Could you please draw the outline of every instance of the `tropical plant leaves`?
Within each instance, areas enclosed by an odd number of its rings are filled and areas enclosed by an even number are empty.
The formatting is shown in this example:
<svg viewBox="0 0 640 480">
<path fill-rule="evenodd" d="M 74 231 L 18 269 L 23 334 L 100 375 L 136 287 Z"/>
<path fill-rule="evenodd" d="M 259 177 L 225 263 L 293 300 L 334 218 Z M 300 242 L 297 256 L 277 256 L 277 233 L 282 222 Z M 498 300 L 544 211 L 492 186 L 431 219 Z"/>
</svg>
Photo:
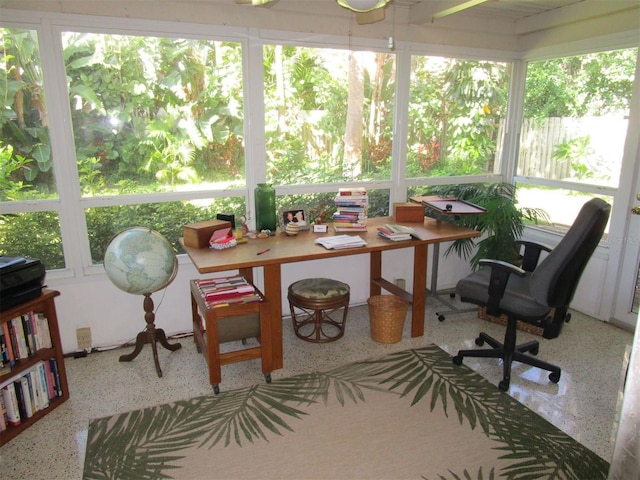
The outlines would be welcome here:
<svg viewBox="0 0 640 480">
<path fill-rule="evenodd" d="M 393 353 L 384 357 L 339 367 L 324 373 L 314 372 L 221 394 L 201 397 L 126 413 L 92 421 L 89 428 L 84 477 L 88 479 L 117 478 L 172 478 L 172 473 L 179 477 L 179 464 L 184 460 L 187 449 L 224 447 L 234 443 L 240 446 L 284 435 L 304 422 L 306 406 L 318 403 L 327 404 L 332 397 L 341 405 L 367 402 L 367 391 L 375 391 L 410 399 L 410 408 L 442 409 L 445 415 L 452 416 L 461 424 L 467 423 L 471 429 L 480 428 L 487 436 L 500 444 L 499 450 L 505 451 L 501 458 L 510 460 L 509 466 L 500 471 L 456 472 L 452 470 L 439 474 L 439 479 L 493 479 L 497 477 L 512 479 L 562 478 L 571 479 L 606 478 L 608 463 L 466 367 L 454 365 L 449 355 L 434 345 L 421 348 Z"/>
</svg>

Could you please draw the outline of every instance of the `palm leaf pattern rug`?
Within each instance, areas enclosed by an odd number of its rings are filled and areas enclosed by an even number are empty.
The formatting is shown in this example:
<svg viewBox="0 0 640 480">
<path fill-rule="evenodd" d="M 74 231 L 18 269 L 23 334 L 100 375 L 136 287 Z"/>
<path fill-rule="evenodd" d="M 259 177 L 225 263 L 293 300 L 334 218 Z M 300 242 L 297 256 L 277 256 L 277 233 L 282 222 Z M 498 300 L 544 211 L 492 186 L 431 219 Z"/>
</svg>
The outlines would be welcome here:
<svg viewBox="0 0 640 480">
<path fill-rule="evenodd" d="M 579 443 L 466 367 L 454 365 L 449 355 L 436 346 L 430 345 L 351 364 L 324 372 L 315 372 L 235 390 L 92 420 L 89 426 L 84 475 L 88 479 L 176 478 L 181 479 L 218 478 L 320 478 L 515 479 L 588 479 L 607 478 L 608 463 Z"/>
</svg>

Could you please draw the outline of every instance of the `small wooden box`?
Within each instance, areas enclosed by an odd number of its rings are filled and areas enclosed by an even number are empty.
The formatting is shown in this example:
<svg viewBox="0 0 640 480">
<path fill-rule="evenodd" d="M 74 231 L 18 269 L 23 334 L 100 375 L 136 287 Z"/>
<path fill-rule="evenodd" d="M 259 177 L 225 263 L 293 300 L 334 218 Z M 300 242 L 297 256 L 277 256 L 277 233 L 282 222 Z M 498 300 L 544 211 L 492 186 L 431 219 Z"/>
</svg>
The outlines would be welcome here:
<svg viewBox="0 0 640 480">
<path fill-rule="evenodd" d="M 184 246 L 195 248 L 209 248 L 209 241 L 214 231 L 232 227 L 231 222 L 222 220 L 211 220 L 185 225 L 183 227 Z"/>
<path fill-rule="evenodd" d="M 395 221 L 399 223 L 404 222 L 424 222 L 424 207 L 422 204 L 411 202 L 406 203 L 394 203 L 393 208 Z"/>
</svg>

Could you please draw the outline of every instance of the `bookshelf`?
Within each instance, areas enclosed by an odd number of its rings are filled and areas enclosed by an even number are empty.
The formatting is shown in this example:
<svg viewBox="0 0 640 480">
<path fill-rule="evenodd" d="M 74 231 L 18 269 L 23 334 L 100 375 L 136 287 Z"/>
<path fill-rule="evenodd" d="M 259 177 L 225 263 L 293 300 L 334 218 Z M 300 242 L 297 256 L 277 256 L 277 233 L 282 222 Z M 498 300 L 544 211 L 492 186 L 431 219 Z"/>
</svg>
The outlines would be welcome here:
<svg viewBox="0 0 640 480">
<path fill-rule="evenodd" d="M 54 398 L 50 398 L 47 407 L 33 412 L 32 416 L 20 419 L 20 424 L 15 426 L 7 424 L 6 429 L 0 433 L 0 446 L 6 444 L 25 429 L 32 425 L 61 404 L 69 398 L 69 392 L 57 317 L 54 298 L 61 294 L 54 290 L 44 289 L 41 295 L 36 298 L 0 312 L 0 327 L 14 319 L 30 312 L 43 314 L 47 318 L 51 340 L 51 348 L 42 348 L 26 358 L 16 359 L 10 371 L 0 375 L 0 386 L 24 372 L 25 374 L 42 362 L 47 362 L 52 358 L 56 360 L 61 394 Z"/>
</svg>

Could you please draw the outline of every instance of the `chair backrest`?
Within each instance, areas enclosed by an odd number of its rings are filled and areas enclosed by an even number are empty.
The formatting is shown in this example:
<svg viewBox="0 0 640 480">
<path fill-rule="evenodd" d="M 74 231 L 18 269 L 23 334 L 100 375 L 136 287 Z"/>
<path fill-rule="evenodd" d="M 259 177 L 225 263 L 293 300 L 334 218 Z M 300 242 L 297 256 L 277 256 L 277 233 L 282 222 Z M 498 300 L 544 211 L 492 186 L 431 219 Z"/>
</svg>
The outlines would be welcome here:
<svg viewBox="0 0 640 480">
<path fill-rule="evenodd" d="M 569 306 L 575 292 L 577 285 L 587 263 L 599 242 L 602 236 L 608 220 L 611 208 L 608 203 L 595 197 L 584 204 L 570 229 L 559 243 L 540 263 L 531 275 L 530 282 L 530 292 L 537 301 L 551 307 L 558 307 Z"/>
</svg>

